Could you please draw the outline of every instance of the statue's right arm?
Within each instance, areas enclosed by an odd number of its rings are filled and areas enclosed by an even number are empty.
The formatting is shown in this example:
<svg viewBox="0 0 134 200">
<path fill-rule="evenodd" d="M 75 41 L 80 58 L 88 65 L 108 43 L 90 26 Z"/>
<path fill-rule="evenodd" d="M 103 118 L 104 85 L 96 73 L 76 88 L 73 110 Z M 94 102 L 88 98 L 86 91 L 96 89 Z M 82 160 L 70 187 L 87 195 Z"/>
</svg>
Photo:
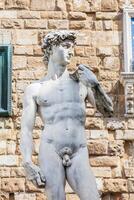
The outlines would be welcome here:
<svg viewBox="0 0 134 200">
<path fill-rule="evenodd" d="M 20 149 L 22 154 L 23 160 L 23 165 L 25 169 L 28 179 L 32 181 L 36 186 L 40 187 L 44 187 L 45 185 L 45 178 L 40 168 L 32 162 L 33 143 L 33 139 L 32 134 L 35 121 L 36 113 L 37 109 L 37 105 L 35 100 L 36 94 L 37 96 L 36 92 L 39 89 L 37 85 L 31 85 L 27 87 L 24 94 L 23 109 L 22 117 L 21 122 L 21 132 Z"/>
<path fill-rule="evenodd" d="M 36 103 L 34 99 L 34 93 L 35 91 L 31 84 L 30 86 L 27 87 L 24 94 L 23 106 L 23 110 L 21 122 L 21 133 L 20 148 L 22 155 L 23 159 L 23 163 L 31 163 L 32 161 L 33 142 L 32 134 L 35 121 L 36 111 L 37 111 L 37 107 Z"/>
</svg>

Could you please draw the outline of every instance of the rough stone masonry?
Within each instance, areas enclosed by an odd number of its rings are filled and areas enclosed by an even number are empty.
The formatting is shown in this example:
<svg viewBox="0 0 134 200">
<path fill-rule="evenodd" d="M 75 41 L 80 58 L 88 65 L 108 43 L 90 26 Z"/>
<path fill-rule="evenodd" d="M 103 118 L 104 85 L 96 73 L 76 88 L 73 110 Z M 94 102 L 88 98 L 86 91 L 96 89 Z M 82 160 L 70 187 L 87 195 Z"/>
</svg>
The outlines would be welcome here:
<svg viewBox="0 0 134 200">
<path fill-rule="evenodd" d="M 42 77 L 47 70 L 42 61 L 42 54 L 40 46 L 44 35 L 53 30 L 60 29 L 67 29 L 74 30 L 78 33 L 77 40 L 77 45 L 75 49 L 75 56 L 72 61 L 70 67 L 70 71 L 74 70 L 77 64 L 82 63 L 91 66 L 96 74 L 104 89 L 109 93 L 113 100 L 115 110 L 113 118 L 103 118 L 100 113 L 96 113 L 91 105 L 88 105 L 87 111 L 86 130 L 91 165 L 96 178 L 98 188 L 102 194 L 102 200 L 112 199 L 115 200 L 134 200 L 134 163 L 132 157 L 132 142 L 134 139 L 134 118 L 124 118 L 124 90 L 119 77 L 122 70 L 123 49 L 122 48 L 122 8 L 125 0 L 34 0 L 0 0 L 0 38 L 3 33 L 7 36 L 6 42 L 10 42 L 13 46 L 12 106 L 13 110 L 12 116 L 7 118 L 0 118 L 0 200 L 45 200 L 43 191 L 34 187 L 31 182 L 26 180 L 24 170 L 22 166 L 19 147 L 20 139 L 20 118 L 22 110 L 22 99 L 24 90 L 27 85 L 34 80 Z M 37 116 L 36 124 L 34 130 L 33 136 L 35 143 L 35 147 L 33 157 L 34 162 L 37 163 L 38 148 L 39 146 L 40 130 L 42 126 L 41 122 Z M 72 193 L 71 189 L 67 184 L 66 189 L 67 195 L 67 200 L 77 200 L 78 198 Z M 130 1 L 134 6 L 134 0 Z"/>
</svg>

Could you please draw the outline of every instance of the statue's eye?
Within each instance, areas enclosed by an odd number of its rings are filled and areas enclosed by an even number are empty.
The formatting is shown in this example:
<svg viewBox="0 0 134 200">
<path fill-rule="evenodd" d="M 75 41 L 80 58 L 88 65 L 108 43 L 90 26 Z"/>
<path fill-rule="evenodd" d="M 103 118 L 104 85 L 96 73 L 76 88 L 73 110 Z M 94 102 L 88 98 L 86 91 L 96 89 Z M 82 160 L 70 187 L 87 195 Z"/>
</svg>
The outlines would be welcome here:
<svg viewBox="0 0 134 200">
<path fill-rule="evenodd" d="M 71 45 L 67 43 L 63 44 L 62 43 L 62 47 L 66 48 L 66 49 L 70 48 Z"/>
</svg>

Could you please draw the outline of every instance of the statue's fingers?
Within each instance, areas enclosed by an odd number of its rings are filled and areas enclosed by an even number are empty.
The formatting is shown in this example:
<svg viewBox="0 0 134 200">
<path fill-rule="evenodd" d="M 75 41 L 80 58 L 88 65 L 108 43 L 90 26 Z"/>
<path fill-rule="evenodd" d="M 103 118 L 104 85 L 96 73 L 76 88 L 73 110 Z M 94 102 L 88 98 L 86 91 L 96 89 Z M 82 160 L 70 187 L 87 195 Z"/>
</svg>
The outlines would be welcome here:
<svg viewBox="0 0 134 200">
<path fill-rule="evenodd" d="M 40 171 L 39 172 L 39 176 L 40 174 L 41 181 L 45 183 L 46 181 L 44 174 Z"/>
<path fill-rule="evenodd" d="M 36 179 L 37 183 L 38 186 L 42 185 L 42 183 L 39 175 Z"/>
<path fill-rule="evenodd" d="M 82 70 L 82 72 L 85 68 L 81 63 L 78 67 L 78 69 Z"/>
<path fill-rule="evenodd" d="M 84 73 L 83 72 L 82 70 L 78 70 L 78 73 L 79 75 Z"/>
<path fill-rule="evenodd" d="M 38 187 L 45 187 L 45 185 L 43 181 L 42 183 L 40 176 L 36 178 L 36 180 Z"/>
</svg>

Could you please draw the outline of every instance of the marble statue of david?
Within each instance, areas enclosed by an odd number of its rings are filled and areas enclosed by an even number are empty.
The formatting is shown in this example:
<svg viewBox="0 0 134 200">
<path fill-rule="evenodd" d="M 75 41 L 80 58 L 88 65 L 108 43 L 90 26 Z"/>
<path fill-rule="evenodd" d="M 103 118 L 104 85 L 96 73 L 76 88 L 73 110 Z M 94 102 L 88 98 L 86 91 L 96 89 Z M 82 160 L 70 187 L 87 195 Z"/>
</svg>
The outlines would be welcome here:
<svg viewBox="0 0 134 200">
<path fill-rule="evenodd" d="M 23 163 L 27 176 L 36 186 L 45 188 L 48 200 L 65 200 L 65 184 L 66 180 L 81 200 L 99 200 L 99 196 L 96 185 L 95 178 L 92 172 L 89 164 L 88 153 L 84 128 L 85 120 L 85 115 L 86 101 L 88 101 L 98 109 L 104 116 L 110 116 L 113 110 L 112 103 L 110 99 L 101 87 L 96 77 L 92 71 L 84 65 L 79 65 L 74 74 L 70 75 L 67 68 L 74 53 L 74 48 L 76 37 L 75 33 L 70 31 L 57 31 L 49 33 L 44 39 L 42 48 L 44 53 L 44 60 L 48 62 L 48 74 L 42 79 L 29 85 L 26 89 L 24 95 L 23 112 L 21 126 L 21 151 L 23 158 Z M 32 161 L 33 142 L 32 135 L 33 128 L 34 126 L 36 113 L 38 113 L 42 120 L 44 125 L 44 129 L 41 136 L 39 155 L 39 166 L 35 165 Z"/>
</svg>

